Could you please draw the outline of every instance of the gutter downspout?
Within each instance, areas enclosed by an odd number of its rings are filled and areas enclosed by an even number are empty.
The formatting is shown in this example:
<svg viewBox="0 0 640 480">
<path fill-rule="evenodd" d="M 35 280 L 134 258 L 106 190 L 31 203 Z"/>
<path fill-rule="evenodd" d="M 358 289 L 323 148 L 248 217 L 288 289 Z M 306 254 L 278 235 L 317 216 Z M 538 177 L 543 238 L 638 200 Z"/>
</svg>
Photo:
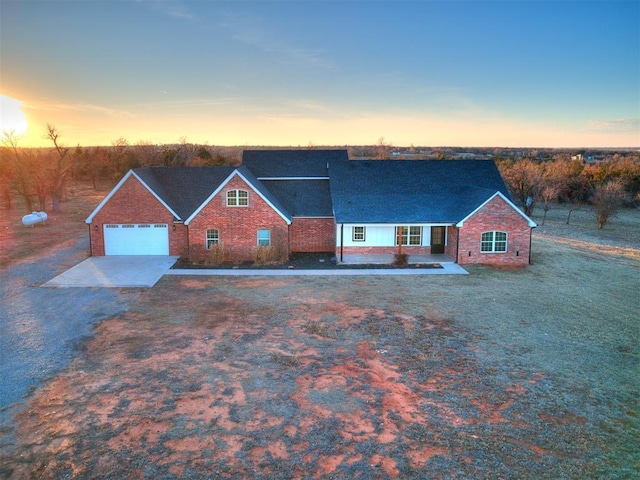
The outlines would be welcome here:
<svg viewBox="0 0 640 480">
<path fill-rule="evenodd" d="M 460 228 L 456 226 L 457 235 L 456 236 L 456 254 L 455 263 L 458 263 L 459 261 L 459 244 L 460 232 Z"/>
<path fill-rule="evenodd" d="M 532 236 L 533 228 L 530 228 L 530 232 L 529 247 L 529 258 L 528 262 L 530 266 L 531 263 L 532 243 Z"/>
<path fill-rule="evenodd" d="M 345 224 L 341 223 L 340 236 L 340 263 L 343 263 L 343 247 L 344 229 L 344 225 Z"/>
</svg>

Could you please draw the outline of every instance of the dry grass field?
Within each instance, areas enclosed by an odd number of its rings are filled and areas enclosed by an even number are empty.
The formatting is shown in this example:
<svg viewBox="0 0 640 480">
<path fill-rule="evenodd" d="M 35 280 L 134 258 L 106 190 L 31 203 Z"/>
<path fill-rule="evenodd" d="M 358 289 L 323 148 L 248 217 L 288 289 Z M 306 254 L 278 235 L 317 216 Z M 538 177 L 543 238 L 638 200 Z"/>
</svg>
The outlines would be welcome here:
<svg viewBox="0 0 640 480">
<path fill-rule="evenodd" d="M 0 269 L 18 261 L 34 258 L 46 254 L 48 250 L 75 241 L 79 236 L 84 234 L 88 236 L 88 228 L 84 221 L 92 211 L 110 190 L 109 185 L 102 185 L 96 190 L 89 183 L 77 182 L 68 190 L 68 199 L 62 205 L 60 214 L 48 212 L 48 221 L 44 224 L 39 224 L 29 227 L 24 227 L 21 221 L 23 216 L 30 212 L 26 211 L 24 201 L 20 198 L 14 198 L 14 209 L 8 210 L 3 203 L 0 207 Z"/>
<path fill-rule="evenodd" d="M 15 419 L 14 441 L 0 455 L 0 475 L 9 478 L 275 478 L 505 478 L 637 478 L 640 473 L 640 322 L 640 211 L 626 211 L 600 231 L 587 211 L 573 213 L 571 226 L 564 225 L 564 209 L 551 210 L 545 226 L 535 230 L 533 265 L 523 270 L 469 267 L 469 276 L 345 277 L 210 277 L 166 276 L 152 289 L 120 291 L 128 303 L 127 312 L 101 322 L 67 367 L 29 397 Z"/>
</svg>

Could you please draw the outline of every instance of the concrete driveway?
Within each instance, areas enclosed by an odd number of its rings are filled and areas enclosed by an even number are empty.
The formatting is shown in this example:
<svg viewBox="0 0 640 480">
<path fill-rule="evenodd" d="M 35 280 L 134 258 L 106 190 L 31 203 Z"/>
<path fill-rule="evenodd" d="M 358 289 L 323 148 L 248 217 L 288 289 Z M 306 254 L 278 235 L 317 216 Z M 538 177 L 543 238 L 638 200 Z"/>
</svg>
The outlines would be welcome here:
<svg viewBox="0 0 640 480">
<path fill-rule="evenodd" d="M 177 256 L 104 256 L 100 257 L 91 257 L 42 285 L 46 287 L 152 287 L 168 271 L 178 258 Z"/>
</svg>

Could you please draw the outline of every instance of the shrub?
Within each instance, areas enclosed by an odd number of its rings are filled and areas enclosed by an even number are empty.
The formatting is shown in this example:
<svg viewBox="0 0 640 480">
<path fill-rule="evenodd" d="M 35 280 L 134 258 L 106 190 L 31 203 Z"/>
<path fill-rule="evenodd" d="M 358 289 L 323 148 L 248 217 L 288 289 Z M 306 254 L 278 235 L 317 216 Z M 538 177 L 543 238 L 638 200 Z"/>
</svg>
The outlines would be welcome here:
<svg viewBox="0 0 640 480">
<path fill-rule="evenodd" d="M 270 246 L 260 246 L 255 248 L 253 254 L 253 260 L 255 265 L 267 265 L 280 264 L 286 262 L 288 259 L 288 251 L 285 242 L 276 239 Z"/>
<path fill-rule="evenodd" d="M 287 261 L 288 257 L 284 249 L 280 248 L 276 245 L 272 245 L 270 246 L 266 246 L 256 247 L 254 250 L 254 264 L 259 265 L 270 265 L 283 263 Z"/>
<path fill-rule="evenodd" d="M 394 256 L 394 260 L 392 264 L 393 266 L 400 267 L 406 267 L 408 264 L 408 257 L 410 257 L 406 254 L 395 254 Z"/>
<path fill-rule="evenodd" d="M 212 245 L 209 249 L 206 255 L 205 262 L 206 265 L 220 265 L 224 263 L 224 258 L 225 258 L 223 245 L 219 244 L 217 245 Z"/>
</svg>

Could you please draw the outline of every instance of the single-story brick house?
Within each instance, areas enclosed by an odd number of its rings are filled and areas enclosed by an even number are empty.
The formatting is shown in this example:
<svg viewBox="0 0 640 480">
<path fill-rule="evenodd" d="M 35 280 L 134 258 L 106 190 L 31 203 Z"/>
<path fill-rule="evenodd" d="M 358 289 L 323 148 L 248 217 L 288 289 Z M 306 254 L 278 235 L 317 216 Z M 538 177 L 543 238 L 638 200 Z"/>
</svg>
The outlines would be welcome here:
<svg viewBox="0 0 640 480">
<path fill-rule="evenodd" d="M 437 161 L 406 161 L 348 160 L 347 150 L 245 150 L 241 167 L 147 167 L 129 171 L 88 217 L 92 255 L 187 255 L 223 247 L 226 260 L 239 262 L 252 259 L 257 247 L 278 244 L 288 252 L 332 252 L 340 262 L 348 255 L 366 259 L 367 255 L 404 253 L 410 255 L 446 254 L 459 264 L 479 263 L 505 265 L 527 265 L 530 261 L 531 231 L 537 225 L 511 201 L 494 161 L 481 160 Z"/>
</svg>

